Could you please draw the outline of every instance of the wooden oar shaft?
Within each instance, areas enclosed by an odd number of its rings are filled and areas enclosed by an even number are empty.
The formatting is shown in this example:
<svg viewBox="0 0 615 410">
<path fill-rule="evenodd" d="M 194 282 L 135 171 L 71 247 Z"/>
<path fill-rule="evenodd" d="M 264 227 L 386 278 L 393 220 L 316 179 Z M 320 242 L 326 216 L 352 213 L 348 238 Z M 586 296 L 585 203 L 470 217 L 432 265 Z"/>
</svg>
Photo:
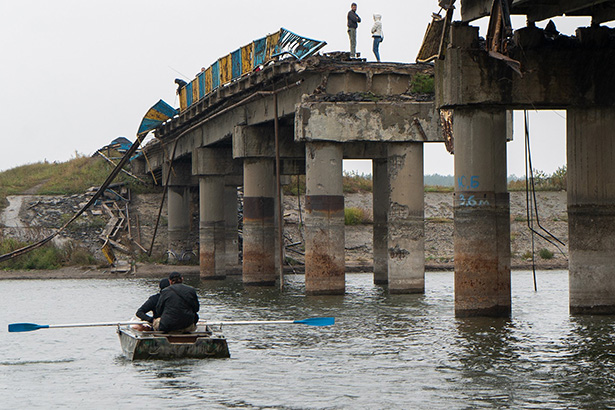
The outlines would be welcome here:
<svg viewBox="0 0 615 410">
<path fill-rule="evenodd" d="M 232 325 L 243 325 L 266 324 L 292 324 L 296 322 L 292 320 L 278 320 L 276 321 L 222 321 L 218 322 L 208 321 L 199 321 L 198 324 L 205 325 L 215 326 Z"/>
<path fill-rule="evenodd" d="M 62 324 L 48 325 L 48 328 L 61 328 L 82 327 L 91 327 L 114 326 L 134 325 L 141 324 L 149 324 L 148 322 L 142 321 L 127 321 L 123 322 L 105 322 L 89 323 L 67 324 Z"/>
</svg>

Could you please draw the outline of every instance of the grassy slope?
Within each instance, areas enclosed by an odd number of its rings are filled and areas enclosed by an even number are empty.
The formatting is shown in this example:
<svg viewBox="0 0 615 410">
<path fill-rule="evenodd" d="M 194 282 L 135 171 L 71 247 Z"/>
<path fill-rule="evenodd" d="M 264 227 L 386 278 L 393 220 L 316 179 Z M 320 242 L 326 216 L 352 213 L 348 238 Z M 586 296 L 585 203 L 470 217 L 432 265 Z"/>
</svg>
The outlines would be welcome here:
<svg viewBox="0 0 615 410">
<path fill-rule="evenodd" d="M 7 206 L 6 197 L 10 195 L 21 194 L 31 192 L 43 195 L 83 194 L 89 187 L 101 185 L 112 171 L 112 165 L 101 158 L 94 158 L 82 156 L 62 163 L 53 163 L 41 162 L 17 167 L 0 173 L 0 208 Z M 136 187 L 135 180 L 121 172 L 116 178 L 114 182 L 127 181 L 133 189 Z M 145 188 L 141 185 L 138 190 L 142 192 Z"/>
</svg>

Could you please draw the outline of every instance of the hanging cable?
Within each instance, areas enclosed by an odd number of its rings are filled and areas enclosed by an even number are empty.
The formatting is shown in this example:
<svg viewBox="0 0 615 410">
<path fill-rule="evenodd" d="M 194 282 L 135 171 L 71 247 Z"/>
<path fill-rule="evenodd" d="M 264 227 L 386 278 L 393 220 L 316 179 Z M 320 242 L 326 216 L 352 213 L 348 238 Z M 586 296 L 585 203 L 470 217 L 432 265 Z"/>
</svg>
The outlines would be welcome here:
<svg viewBox="0 0 615 410">
<path fill-rule="evenodd" d="M 567 256 L 556 242 L 565 247 L 565 243 L 555 236 L 540 224 L 539 212 L 538 211 L 534 176 L 531 155 L 529 129 L 529 115 L 527 109 L 524 112 L 525 138 L 526 184 L 525 183 L 526 193 L 527 220 L 528 227 L 532 233 L 532 266 L 534 278 L 534 289 L 537 291 L 535 267 L 535 246 L 534 235 L 537 235 L 557 248 L 560 253 L 567 259 Z M 538 226 L 547 236 L 543 235 L 534 228 L 534 215 Z"/>
<path fill-rule="evenodd" d="M 526 215 L 527 221 L 531 234 L 531 246 L 532 266 L 534 289 L 537 292 L 536 268 L 535 261 L 535 231 L 533 225 L 533 207 L 531 203 L 531 197 L 529 194 L 529 176 L 531 173 L 531 166 L 529 140 L 528 126 L 527 111 L 525 111 L 525 137 L 524 141 L 525 155 L 524 157 L 525 161 L 525 182 L 526 204 Z"/>
<path fill-rule="evenodd" d="M 303 230 L 303 222 L 302 213 L 301 200 L 300 175 L 296 175 L 297 181 L 297 199 L 299 215 L 299 231 L 301 243 L 305 242 L 304 241 Z"/>
</svg>

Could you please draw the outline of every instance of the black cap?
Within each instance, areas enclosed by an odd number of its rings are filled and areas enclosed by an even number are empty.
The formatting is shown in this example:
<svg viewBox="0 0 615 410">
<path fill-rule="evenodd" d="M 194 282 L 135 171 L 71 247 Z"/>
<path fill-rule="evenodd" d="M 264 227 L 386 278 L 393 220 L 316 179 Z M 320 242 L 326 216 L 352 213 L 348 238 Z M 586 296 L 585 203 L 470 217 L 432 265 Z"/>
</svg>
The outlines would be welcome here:
<svg viewBox="0 0 615 410">
<path fill-rule="evenodd" d="M 161 290 L 169 286 L 170 286 L 170 284 L 169 280 L 165 278 L 166 279 L 162 279 L 159 284 L 160 290 Z"/>
<path fill-rule="evenodd" d="M 176 279 L 181 278 L 181 274 L 178 272 L 171 272 L 168 278 L 169 280 L 173 280 Z"/>
</svg>

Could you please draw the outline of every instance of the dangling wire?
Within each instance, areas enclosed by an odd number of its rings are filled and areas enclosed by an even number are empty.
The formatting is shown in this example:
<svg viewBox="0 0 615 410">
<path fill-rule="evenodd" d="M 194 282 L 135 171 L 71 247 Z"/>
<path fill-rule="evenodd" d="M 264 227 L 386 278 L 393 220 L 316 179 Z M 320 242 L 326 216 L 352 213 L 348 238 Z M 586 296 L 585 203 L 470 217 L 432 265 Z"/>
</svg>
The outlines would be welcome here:
<svg viewBox="0 0 615 410">
<path fill-rule="evenodd" d="M 555 241 L 565 247 L 565 243 L 551 233 L 540 224 L 539 214 L 537 204 L 536 193 L 531 156 L 529 129 L 529 114 L 526 109 L 524 112 L 525 138 L 525 150 L 526 172 L 526 203 L 527 209 L 528 227 L 532 233 L 532 266 L 534 278 L 534 289 L 537 290 L 535 267 L 535 248 L 534 235 L 537 235 L 557 248 L 562 255 L 567 259 L 566 254 Z M 535 230 L 533 224 L 534 214 L 538 226 L 548 237 Z"/>
<path fill-rule="evenodd" d="M 528 226 L 531 232 L 531 244 L 532 266 L 534 289 L 537 292 L 536 268 L 535 263 L 535 239 L 534 235 L 535 231 L 533 225 L 533 207 L 531 203 L 531 198 L 529 194 L 529 175 L 532 174 L 531 167 L 531 157 L 529 144 L 528 119 L 527 111 L 524 111 L 525 129 L 525 137 L 524 141 L 525 153 L 525 180 L 526 202 L 526 215 Z"/>
<path fill-rule="evenodd" d="M 299 216 L 299 231 L 301 243 L 304 243 L 303 228 L 304 224 L 303 223 L 302 211 L 301 202 L 300 175 L 296 175 L 297 181 L 297 197 Z"/>
</svg>

